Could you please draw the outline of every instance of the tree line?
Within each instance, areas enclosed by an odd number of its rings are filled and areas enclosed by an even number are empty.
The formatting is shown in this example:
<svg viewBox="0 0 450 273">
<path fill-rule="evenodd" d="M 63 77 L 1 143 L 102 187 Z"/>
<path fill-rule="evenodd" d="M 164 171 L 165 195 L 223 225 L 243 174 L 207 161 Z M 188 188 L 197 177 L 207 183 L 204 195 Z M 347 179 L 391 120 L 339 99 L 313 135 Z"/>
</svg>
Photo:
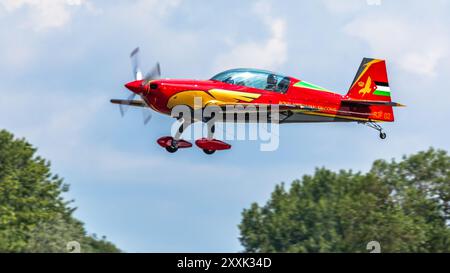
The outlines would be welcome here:
<svg viewBox="0 0 450 273">
<path fill-rule="evenodd" d="M 267 203 L 260 205 L 254 203 L 242 212 L 242 221 L 239 226 L 241 235 L 239 239 L 247 252 L 369 252 L 366 248 L 368 243 L 374 241 L 379 243 L 382 252 L 450 252 L 450 158 L 444 150 L 431 149 L 404 157 L 399 161 L 376 160 L 370 170 L 366 173 L 343 170 L 337 172 L 324 168 L 318 168 L 313 175 L 306 175 L 287 186 L 282 183 L 276 186 Z"/>
<path fill-rule="evenodd" d="M 282 183 L 276 186 L 268 201 L 261 205 L 254 203 L 243 211 L 240 226 L 240 240 L 246 252 L 367 252 L 367 244 L 374 241 L 379 243 L 382 252 L 450 252 L 450 158 L 446 151 L 431 149 L 404 157 L 399 161 L 376 160 L 367 173 L 345 170 L 335 171 L 318 167 L 312 175 L 306 175 L 288 185 Z M 82 222 L 73 216 L 75 209 L 62 195 L 70 188 L 58 175 L 52 174 L 50 162 L 36 155 L 36 149 L 24 139 L 17 139 L 9 132 L 0 129 L 0 252 L 70 252 L 69 242 L 79 243 L 82 252 L 121 252 L 118 248 L 104 237 L 88 234 Z"/>
<path fill-rule="evenodd" d="M 95 235 L 88 235 L 81 221 L 77 220 L 73 215 L 75 208 L 71 207 L 71 201 L 66 201 L 61 195 L 69 190 L 69 185 L 64 183 L 62 178 L 51 173 L 50 162 L 36 155 L 36 148 L 23 139 L 15 139 L 12 134 L 4 130 L 0 130 L 0 252 L 64 252 L 77 251 L 69 243 L 74 242 L 79 244 L 82 252 L 120 252 L 118 248 L 104 237 L 99 238 Z"/>
</svg>

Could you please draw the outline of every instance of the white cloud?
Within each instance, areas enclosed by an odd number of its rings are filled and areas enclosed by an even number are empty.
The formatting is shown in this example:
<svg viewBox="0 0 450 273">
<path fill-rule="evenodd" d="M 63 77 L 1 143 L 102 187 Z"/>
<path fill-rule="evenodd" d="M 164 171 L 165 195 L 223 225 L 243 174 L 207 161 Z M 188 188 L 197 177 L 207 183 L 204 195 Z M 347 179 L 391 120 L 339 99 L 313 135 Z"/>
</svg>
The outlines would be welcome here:
<svg viewBox="0 0 450 273">
<path fill-rule="evenodd" d="M 230 51 L 217 57 L 216 62 L 216 70 L 218 71 L 233 67 L 252 67 L 270 69 L 274 69 L 284 64 L 287 59 L 287 45 L 285 37 L 286 29 L 286 23 L 284 19 L 270 16 L 271 12 L 271 3 L 264 1 L 259 1 L 254 4 L 253 8 L 253 12 L 257 14 L 268 28 L 270 35 L 269 39 L 265 41 L 253 41 L 241 44 L 238 40 L 238 42 L 229 41 L 234 45 Z"/>
<path fill-rule="evenodd" d="M 11 71 L 18 72 L 27 67 L 33 59 L 35 55 L 35 49 L 31 47 L 25 42 L 27 41 L 26 37 L 20 37 L 20 35 L 15 35 L 13 40 L 17 43 L 6 42 L 0 46 L 0 57 L 4 66 L 0 67 L 0 71 L 5 70 Z"/>
<path fill-rule="evenodd" d="M 163 16 L 168 14 L 171 11 L 180 5 L 182 1 L 180 0 L 167 0 L 163 1 L 157 0 L 140 0 L 130 7 L 143 15 L 143 16 L 147 16 L 151 13 L 154 17 L 156 13 L 159 16 Z"/>
<path fill-rule="evenodd" d="M 341 13 L 354 12 L 360 10 L 364 5 L 364 4 L 368 5 L 370 1 L 377 1 L 375 0 L 323 0 L 323 2 L 325 6 L 330 12 L 335 13 Z"/>
<path fill-rule="evenodd" d="M 442 60 L 447 57 L 450 51 L 449 31 L 441 25 L 430 22 L 418 21 L 416 17 L 407 18 L 396 16 L 389 16 L 372 15 L 368 16 L 358 17 L 345 26 L 344 30 L 347 34 L 361 39 L 367 43 L 375 57 L 384 58 L 388 58 L 405 71 L 421 75 L 435 76 L 437 67 Z"/>
<path fill-rule="evenodd" d="M 86 6 L 89 10 L 94 11 L 93 5 L 87 0 L 0 0 L 0 4 L 7 12 L 11 13 L 16 12 L 22 8 L 26 8 L 26 20 L 24 23 L 24 27 L 29 27 L 37 31 L 40 31 L 52 28 L 59 28 L 67 24 L 71 20 L 72 12 L 75 7 Z"/>
<path fill-rule="evenodd" d="M 44 145 L 47 152 L 56 155 L 55 158 L 65 160 L 70 158 L 70 154 L 66 151 L 79 147 L 84 140 L 84 136 L 88 131 L 87 129 L 94 121 L 93 117 L 100 111 L 104 109 L 103 106 L 107 103 L 107 98 L 102 96 L 64 95 L 54 92 L 46 92 L 17 90 L 8 92 L 1 91 L 2 98 L 0 101 L 0 123 L 2 127 L 12 131 L 20 136 L 26 136 L 30 142 Z"/>
</svg>

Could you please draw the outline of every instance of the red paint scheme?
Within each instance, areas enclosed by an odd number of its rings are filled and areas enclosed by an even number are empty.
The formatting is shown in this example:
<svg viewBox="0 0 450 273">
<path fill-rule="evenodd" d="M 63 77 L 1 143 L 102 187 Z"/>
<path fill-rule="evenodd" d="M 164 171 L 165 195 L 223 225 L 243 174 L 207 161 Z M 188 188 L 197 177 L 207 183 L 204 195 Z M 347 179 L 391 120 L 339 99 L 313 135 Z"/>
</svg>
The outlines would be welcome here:
<svg viewBox="0 0 450 273">
<path fill-rule="evenodd" d="M 242 86 L 234 85 L 212 80 L 191 80 L 169 79 L 161 79 L 150 82 L 157 85 L 157 89 L 150 89 L 149 85 L 142 87 L 141 90 L 145 98 L 146 103 L 152 106 L 153 109 L 164 114 L 170 115 L 171 109 L 167 108 L 168 99 L 176 93 L 189 90 L 201 90 L 206 92 L 212 89 L 224 89 L 234 91 L 256 93 L 263 94 L 260 98 L 254 100 L 252 103 L 275 104 L 282 102 L 292 101 L 292 95 L 295 91 L 284 94 L 253 88 Z M 136 85 L 140 84 L 141 81 L 136 81 Z M 299 81 L 292 78 L 294 83 Z"/>
<path fill-rule="evenodd" d="M 390 91 L 386 69 L 386 64 L 384 60 L 364 58 L 360 66 L 349 90 L 344 96 L 292 77 L 286 77 L 277 84 L 276 91 L 272 91 L 269 85 L 274 83 L 268 76 L 266 89 L 259 89 L 242 85 L 225 83 L 229 81 L 218 77 L 225 82 L 214 80 L 162 79 L 146 81 L 138 80 L 125 84 L 126 88 L 141 96 L 145 103 L 139 105 L 139 102 L 131 101 L 139 106 L 149 106 L 154 110 L 167 115 L 171 115 L 171 110 L 168 105 L 169 100 L 173 102 L 171 107 L 183 103 L 202 92 L 208 93 L 203 97 L 212 98 L 211 103 L 216 103 L 220 106 L 241 104 L 246 105 L 280 105 L 280 111 L 284 118 L 280 123 L 356 121 L 362 122 L 380 132 L 380 138 L 384 139 L 386 136 L 381 127 L 373 122 L 394 122 L 393 106 L 403 106 L 391 101 Z M 196 145 L 205 150 L 221 150 L 230 149 L 231 145 L 218 140 L 202 138 L 196 141 Z M 163 137 L 158 140 L 159 145 L 168 148 L 173 145 L 173 137 Z M 191 143 L 180 139 L 175 145 L 180 148 L 192 147 Z M 131 100 L 127 101 L 119 100 L 112 100 L 113 103 L 124 104 L 130 104 Z M 280 88 L 280 83 L 285 79 L 289 79 L 289 84 L 286 90 L 287 82 Z M 177 97 L 175 102 L 175 95 L 186 91 L 195 91 Z M 217 75 L 227 75 L 228 71 Z M 246 96 L 241 93 L 252 93 Z M 219 94 L 216 98 L 213 94 Z M 239 93 L 228 91 L 238 91 Z"/>
<path fill-rule="evenodd" d="M 167 137 L 162 137 L 157 140 L 157 142 L 161 147 L 165 148 L 171 146 L 172 146 L 173 140 L 174 140 L 173 137 L 169 136 L 165 136 Z M 180 148 L 188 148 L 192 147 L 192 144 L 189 142 L 181 139 L 177 141 L 177 147 Z"/>
<path fill-rule="evenodd" d="M 392 106 L 402 106 L 398 104 L 392 105 L 385 104 L 390 102 L 390 96 L 382 96 L 373 94 L 377 86 L 375 82 L 387 84 L 388 80 L 384 60 L 364 59 L 353 83 L 347 94 L 343 95 L 318 88 L 312 88 L 299 85 L 300 80 L 290 77 L 290 83 L 287 91 L 283 93 L 226 83 L 214 80 L 197 80 L 167 79 L 153 80 L 149 83 L 142 85 L 142 81 L 135 81 L 124 85 L 133 92 L 141 94 L 148 106 L 163 114 L 170 115 L 171 110 L 167 106 L 169 99 L 176 93 L 195 90 L 207 92 L 212 89 L 217 89 L 262 94 L 250 103 L 254 104 L 276 104 L 294 106 L 304 106 L 317 109 L 303 114 L 316 119 L 292 119 L 285 122 L 342 121 L 385 121 L 389 122 L 394 121 Z M 365 85 L 367 93 L 363 91 Z"/>
<path fill-rule="evenodd" d="M 138 81 L 136 81 L 130 82 L 126 84 L 125 85 L 126 88 L 135 93 L 138 94 L 142 92 L 142 80 Z"/>
<path fill-rule="evenodd" d="M 212 80 L 193 80 L 165 79 L 155 80 L 150 83 L 156 85 L 157 89 L 151 89 L 149 84 L 141 86 L 141 81 L 137 81 L 126 84 L 125 86 L 135 93 L 142 93 L 145 102 L 154 110 L 170 116 L 171 109 L 167 108 L 167 103 L 170 97 L 177 93 L 189 90 L 202 90 L 206 92 L 211 89 L 223 89 L 243 92 L 258 93 L 263 95 L 251 102 L 254 104 L 298 104 L 320 108 L 319 114 L 332 115 L 338 115 L 351 118 L 368 120 L 368 114 L 373 115 L 374 112 L 382 111 L 384 113 L 391 113 L 390 117 L 385 116 L 377 117 L 372 117 L 371 120 L 378 121 L 394 121 L 394 118 L 391 106 L 359 105 L 351 105 L 342 101 L 349 99 L 349 95 L 343 95 L 336 93 L 315 90 L 307 88 L 293 86 L 301 80 L 291 78 L 290 86 L 285 94 L 265 90 L 230 84 Z"/>
<path fill-rule="evenodd" d="M 145 89 L 144 94 L 146 103 L 150 105 L 155 110 L 166 115 L 170 115 L 171 111 L 167 106 L 168 101 L 170 97 L 179 92 L 190 90 L 202 90 L 206 92 L 211 89 L 223 88 L 224 83 L 210 80 L 192 80 L 170 79 L 153 80 L 151 83 L 157 85 L 157 89 L 151 89 L 149 84 L 142 89 Z M 231 90 L 238 90 L 236 89 L 228 89 Z"/>
<path fill-rule="evenodd" d="M 213 139 L 201 138 L 203 139 L 199 139 L 195 142 L 198 147 L 205 150 L 217 151 L 218 150 L 226 150 L 231 148 L 231 145 L 219 140 Z"/>
</svg>

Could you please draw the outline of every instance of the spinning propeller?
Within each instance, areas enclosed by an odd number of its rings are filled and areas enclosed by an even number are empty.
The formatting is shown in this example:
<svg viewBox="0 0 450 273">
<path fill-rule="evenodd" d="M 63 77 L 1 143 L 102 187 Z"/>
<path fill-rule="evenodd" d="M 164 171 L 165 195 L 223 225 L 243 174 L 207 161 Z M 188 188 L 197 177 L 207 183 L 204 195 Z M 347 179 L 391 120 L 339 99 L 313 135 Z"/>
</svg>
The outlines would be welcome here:
<svg viewBox="0 0 450 273">
<path fill-rule="evenodd" d="M 161 75 L 160 65 L 158 62 L 144 77 L 140 67 L 139 47 L 138 47 L 132 51 L 130 55 L 132 66 L 133 71 L 134 81 L 125 84 L 125 87 L 133 93 L 129 95 L 125 102 L 119 105 L 120 112 L 122 117 L 123 117 L 129 108 L 130 105 L 135 105 L 140 102 L 135 101 L 136 95 L 140 95 L 143 101 L 142 95 L 143 87 L 151 81 L 154 80 L 159 79 Z M 145 125 L 151 120 L 152 116 L 151 111 L 146 106 L 143 110 L 143 121 Z"/>
</svg>

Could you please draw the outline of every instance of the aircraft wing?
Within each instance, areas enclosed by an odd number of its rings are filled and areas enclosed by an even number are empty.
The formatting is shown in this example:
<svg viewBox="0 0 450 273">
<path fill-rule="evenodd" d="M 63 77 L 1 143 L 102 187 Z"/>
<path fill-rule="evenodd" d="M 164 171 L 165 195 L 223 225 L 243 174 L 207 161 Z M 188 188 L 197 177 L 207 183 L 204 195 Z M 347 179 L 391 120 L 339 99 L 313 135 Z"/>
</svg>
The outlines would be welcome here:
<svg viewBox="0 0 450 273">
<path fill-rule="evenodd" d="M 237 113 L 242 112 L 252 112 L 271 111 L 272 108 L 277 107 L 279 112 L 294 111 L 320 111 L 320 109 L 304 105 L 298 104 L 274 104 L 252 103 L 231 103 L 219 103 L 213 104 L 221 108 L 223 112 L 228 113 L 233 112 Z M 226 107 L 231 106 L 233 107 Z"/>
<path fill-rule="evenodd" d="M 147 107 L 146 103 L 144 101 L 140 100 L 131 100 L 115 99 L 111 99 L 110 102 L 114 104 L 128 105 L 138 107 Z"/>
</svg>

